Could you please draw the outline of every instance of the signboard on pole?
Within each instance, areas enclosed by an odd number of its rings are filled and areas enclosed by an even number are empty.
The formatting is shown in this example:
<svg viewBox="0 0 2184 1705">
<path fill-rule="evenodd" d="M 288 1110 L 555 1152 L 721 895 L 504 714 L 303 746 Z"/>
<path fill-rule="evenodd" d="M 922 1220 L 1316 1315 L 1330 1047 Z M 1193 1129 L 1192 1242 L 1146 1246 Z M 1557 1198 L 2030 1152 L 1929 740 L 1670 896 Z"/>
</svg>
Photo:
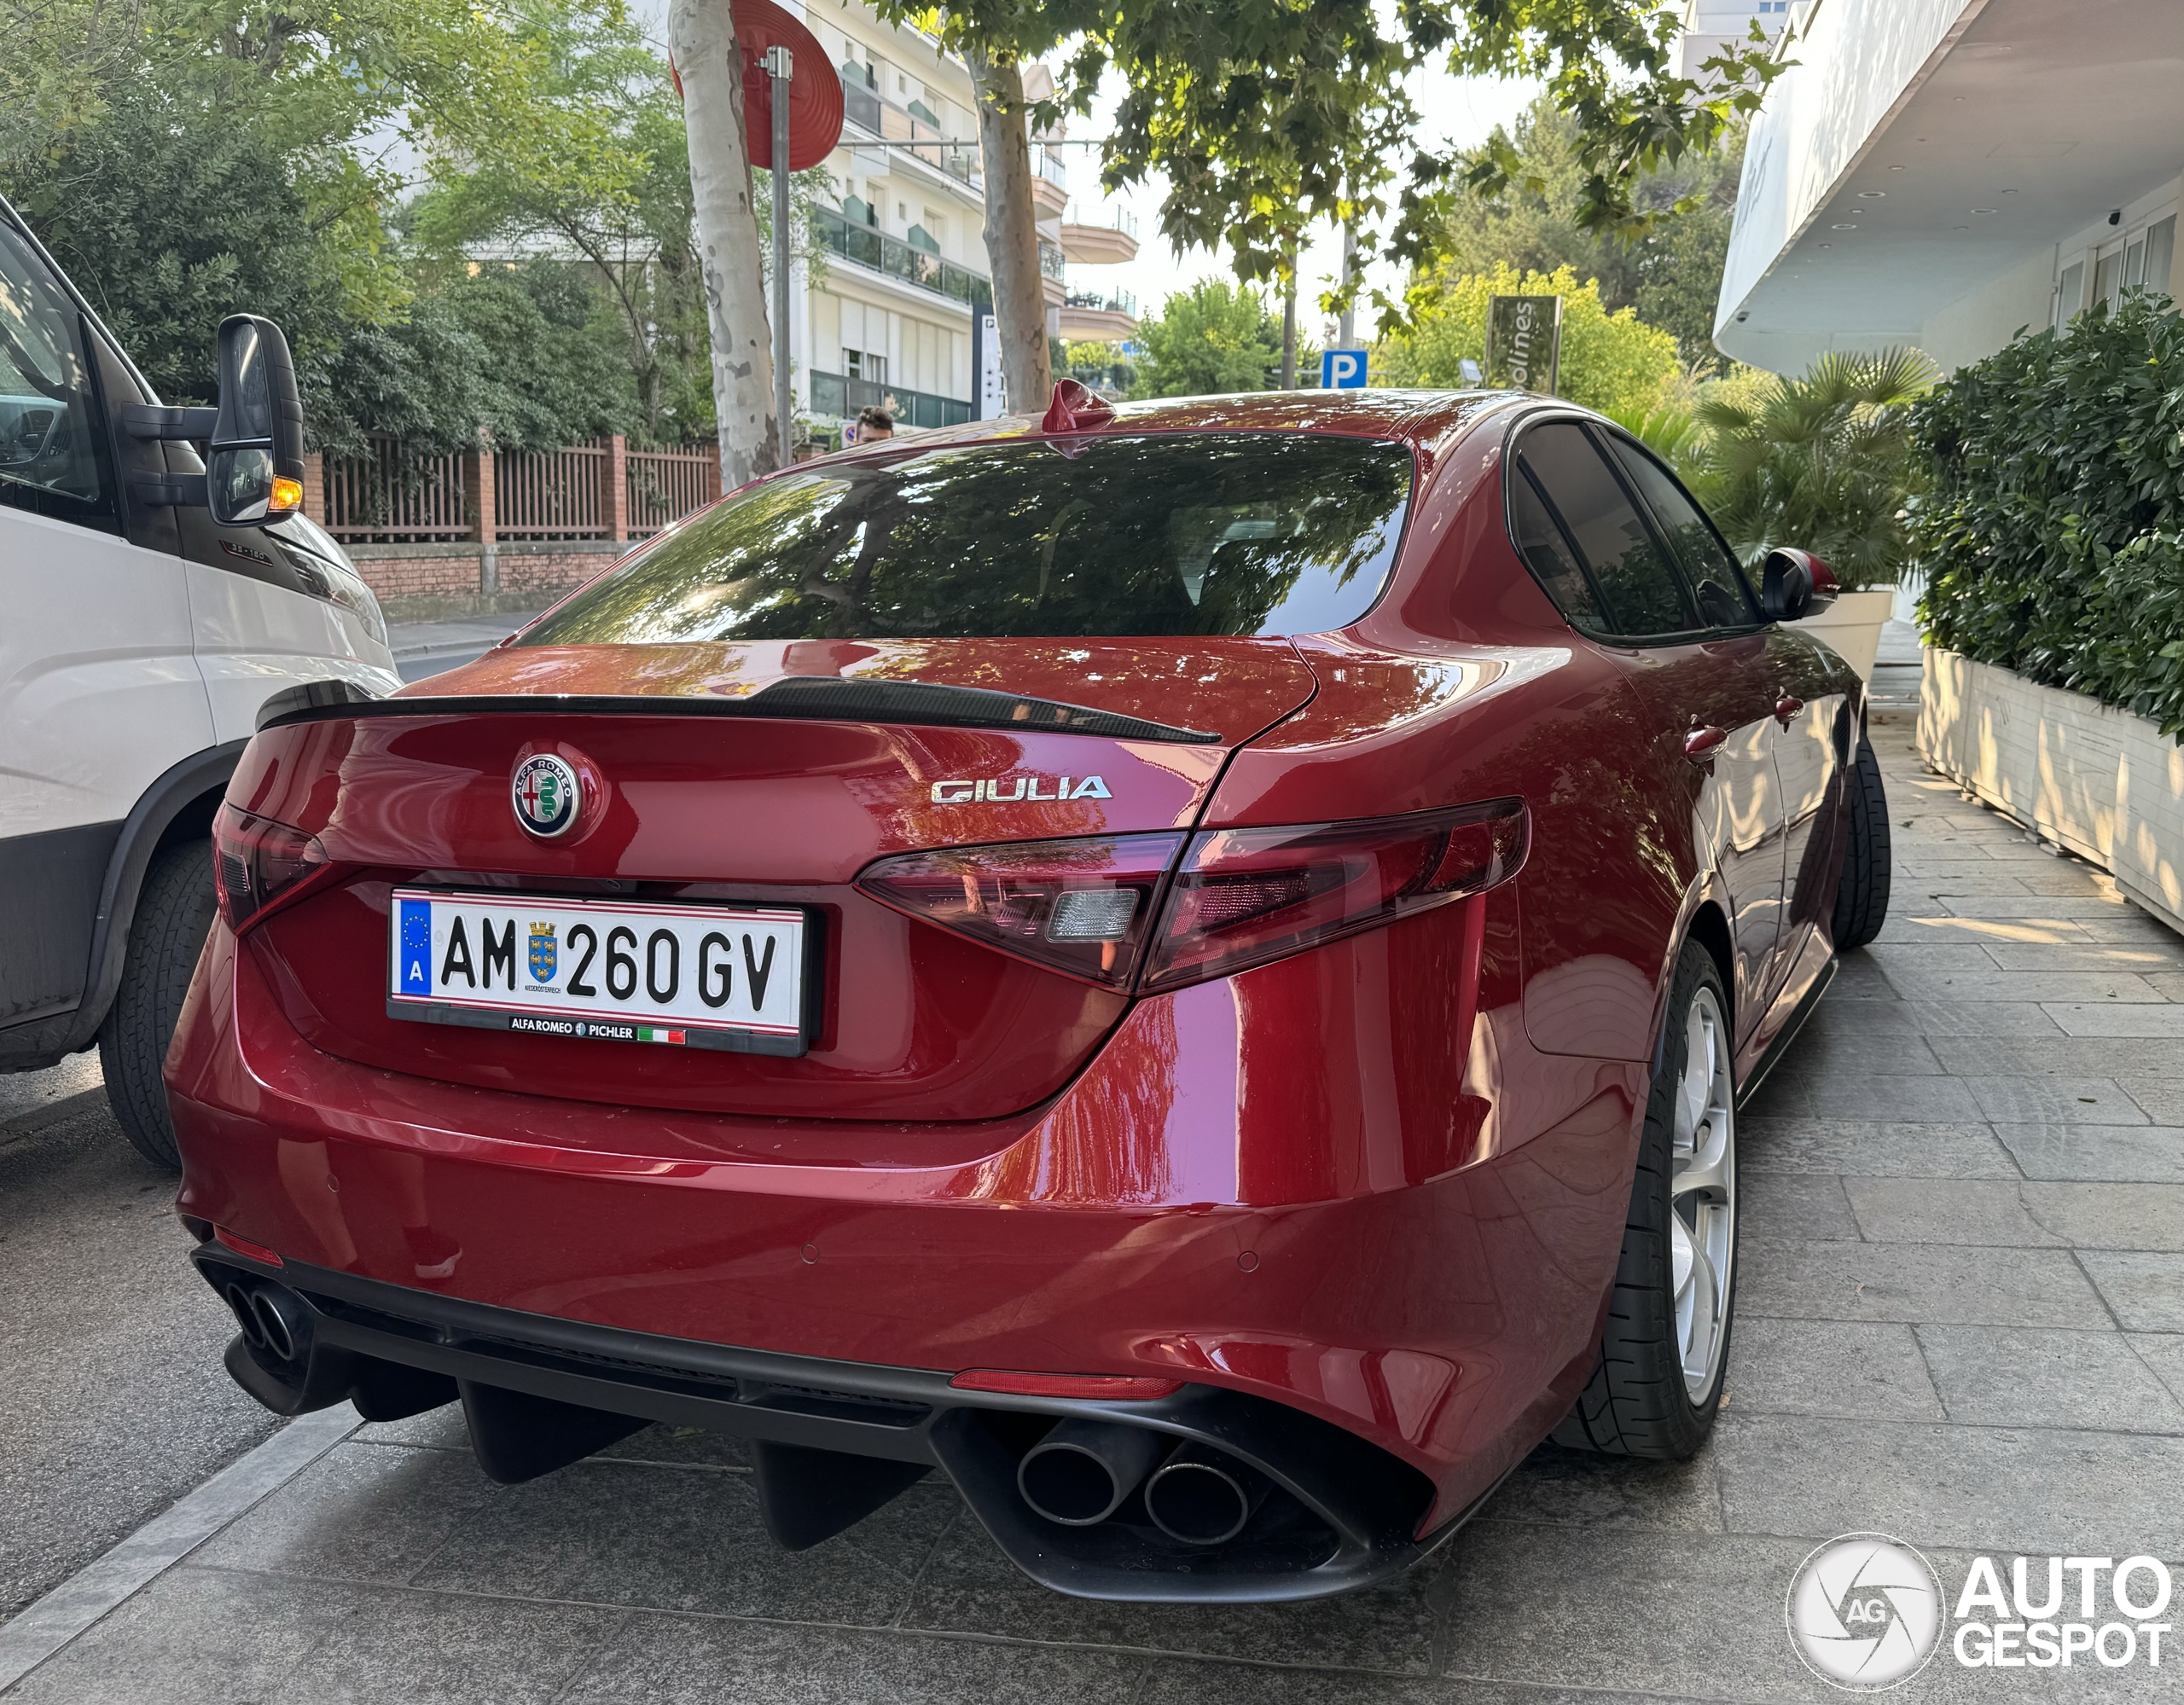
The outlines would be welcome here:
<svg viewBox="0 0 2184 1705">
<path fill-rule="evenodd" d="M 973 317 L 973 382 L 974 416 L 979 419 L 993 419 L 1006 412 L 1007 406 L 996 317 L 992 312 L 974 312 Z"/>
<path fill-rule="evenodd" d="M 1362 350 L 1329 349 L 1322 352 L 1321 387 L 1327 389 L 1365 387 L 1368 382 L 1368 351 Z"/>
<path fill-rule="evenodd" d="M 1562 299 L 1559 295 L 1496 295 L 1490 298 L 1485 343 L 1485 383 L 1489 387 L 1518 389 L 1553 395 L 1557 389 Z"/>
</svg>

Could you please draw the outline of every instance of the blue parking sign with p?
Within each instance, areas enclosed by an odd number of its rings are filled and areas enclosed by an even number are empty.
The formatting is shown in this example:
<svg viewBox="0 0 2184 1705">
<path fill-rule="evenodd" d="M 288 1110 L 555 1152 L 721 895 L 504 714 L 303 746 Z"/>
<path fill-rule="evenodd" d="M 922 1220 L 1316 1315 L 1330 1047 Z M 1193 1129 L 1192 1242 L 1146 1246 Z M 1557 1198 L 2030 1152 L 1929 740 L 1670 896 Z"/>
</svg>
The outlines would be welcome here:
<svg viewBox="0 0 2184 1705">
<path fill-rule="evenodd" d="M 1321 388 L 1363 388 L 1367 383 L 1368 355 L 1365 350 L 1327 350 L 1322 352 Z"/>
</svg>

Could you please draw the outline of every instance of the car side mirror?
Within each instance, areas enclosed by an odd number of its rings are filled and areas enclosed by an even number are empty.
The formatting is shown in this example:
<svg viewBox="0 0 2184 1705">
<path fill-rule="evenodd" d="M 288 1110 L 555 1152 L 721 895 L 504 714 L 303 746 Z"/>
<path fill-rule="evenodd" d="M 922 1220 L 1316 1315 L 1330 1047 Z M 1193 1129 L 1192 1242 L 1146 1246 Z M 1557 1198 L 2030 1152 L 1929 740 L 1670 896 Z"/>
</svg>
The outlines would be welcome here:
<svg viewBox="0 0 2184 1705">
<path fill-rule="evenodd" d="M 206 498 L 215 520 L 227 525 L 258 525 L 299 510 L 303 499 L 304 448 L 303 416 L 293 359 L 282 333 L 271 321 L 258 316 L 238 314 L 224 320 L 218 329 L 218 404 L 206 462 Z"/>
<path fill-rule="evenodd" d="M 1839 587 L 1827 565 L 1809 553 L 1792 548 L 1777 548 L 1769 553 L 1763 565 L 1760 600 L 1763 615 L 1769 622 L 1794 622 L 1833 606 Z"/>
</svg>

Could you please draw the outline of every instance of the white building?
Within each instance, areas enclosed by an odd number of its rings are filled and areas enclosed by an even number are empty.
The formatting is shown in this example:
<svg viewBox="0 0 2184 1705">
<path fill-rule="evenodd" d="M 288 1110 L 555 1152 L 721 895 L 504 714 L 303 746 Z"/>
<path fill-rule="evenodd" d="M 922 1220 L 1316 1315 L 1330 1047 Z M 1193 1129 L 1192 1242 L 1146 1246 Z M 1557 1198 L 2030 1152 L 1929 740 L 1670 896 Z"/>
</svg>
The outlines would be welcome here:
<svg viewBox="0 0 2184 1705">
<path fill-rule="evenodd" d="M 973 315 L 990 312 L 991 291 L 983 235 L 983 185 L 971 80 L 964 65 L 920 30 L 883 23 L 856 0 L 819 7 L 787 0 L 836 67 L 844 84 L 845 115 L 842 142 L 828 164 L 839 191 L 839 206 L 819 214 L 825 264 L 822 281 L 792 291 L 791 332 L 795 403 L 823 433 L 869 406 L 884 404 L 904 424 L 932 427 L 966 420 L 974 414 Z M 1137 244 L 1128 219 L 1100 208 L 1090 150 L 1034 145 L 1033 164 L 1050 333 L 1068 338 L 1127 338 L 1135 328 L 1128 299 L 1071 276 L 1070 262 L 1095 266 L 1131 259 Z M 1072 165 L 1087 182 L 1086 212 L 1077 217 L 1068 183 Z"/>
<path fill-rule="evenodd" d="M 1687 78 L 1698 78 L 1705 61 L 1728 46 L 1750 43 L 1750 26 L 1757 21 L 1769 37 L 1774 37 L 1790 23 L 1794 0 L 1685 0 L 1682 20 L 1683 32 L 1679 43 L 1678 72 Z"/>
<path fill-rule="evenodd" d="M 1735 225 L 1719 299 L 1715 341 L 1731 357 L 1780 372 L 1799 371 L 1822 351 L 1915 345 L 1949 368 L 1999 349 L 2021 328 L 2047 326 L 2133 286 L 2169 288 L 2184 161 L 2184 0 L 1799 0 L 1785 44 L 1796 65 L 1770 90 L 1747 147 Z"/>
</svg>

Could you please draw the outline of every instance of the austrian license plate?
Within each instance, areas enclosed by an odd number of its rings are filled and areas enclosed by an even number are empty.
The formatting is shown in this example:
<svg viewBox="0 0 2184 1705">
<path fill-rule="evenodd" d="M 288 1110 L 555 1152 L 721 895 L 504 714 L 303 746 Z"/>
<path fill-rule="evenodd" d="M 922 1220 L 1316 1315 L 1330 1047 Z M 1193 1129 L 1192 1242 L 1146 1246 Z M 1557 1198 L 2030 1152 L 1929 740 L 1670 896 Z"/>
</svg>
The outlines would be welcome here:
<svg viewBox="0 0 2184 1705">
<path fill-rule="evenodd" d="M 807 914 L 797 908 L 629 902 L 396 889 L 391 899 L 388 1012 L 392 1017 L 583 1040 L 615 1041 L 800 1055 L 807 1047 Z"/>
</svg>

